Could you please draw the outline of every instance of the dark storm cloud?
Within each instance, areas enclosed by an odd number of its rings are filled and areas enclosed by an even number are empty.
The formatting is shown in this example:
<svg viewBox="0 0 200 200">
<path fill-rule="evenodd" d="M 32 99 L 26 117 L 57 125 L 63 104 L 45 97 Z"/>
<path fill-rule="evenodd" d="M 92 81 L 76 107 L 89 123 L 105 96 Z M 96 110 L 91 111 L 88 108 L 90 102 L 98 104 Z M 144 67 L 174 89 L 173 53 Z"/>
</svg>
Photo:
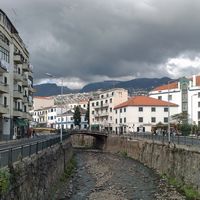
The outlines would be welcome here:
<svg viewBox="0 0 200 200">
<path fill-rule="evenodd" d="M 95 80 L 95 77 L 107 77 L 111 78 L 131 76 L 138 77 L 154 77 L 170 75 L 176 76 L 176 74 L 169 73 L 165 65 L 169 59 L 185 54 L 191 57 L 196 54 L 199 54 L 200 48 L 199 38 L 200 32 L 200 1 L 196 0 L 167 0 L 163 1 L 157 0 L 136 1 L 132 0 L 104 0 L 100 1 L 94 0 L 75 0 L 71 1 L 63 0 L 15 0 L 3 1 L 2 6 L 15 23 L 31 54 L 31 61 L 34 66 L 35 78 L 45 78 L 44 73 L 48 71 L 50 73 L 67 78 L 76 77 L 85 82 Z M 190 73 L 190 65 L 186 70 L 176 65 L 179 74 Z M 192 72 L 199 72 L 195 67 Z"/>
</svg>

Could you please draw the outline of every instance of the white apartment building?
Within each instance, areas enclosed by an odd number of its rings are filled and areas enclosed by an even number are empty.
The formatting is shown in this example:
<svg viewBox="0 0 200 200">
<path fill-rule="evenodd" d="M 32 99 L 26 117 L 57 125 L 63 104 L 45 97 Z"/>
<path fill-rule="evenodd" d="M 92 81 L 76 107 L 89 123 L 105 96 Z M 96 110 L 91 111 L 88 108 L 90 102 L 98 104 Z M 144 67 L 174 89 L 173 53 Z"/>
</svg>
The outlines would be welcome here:
<svg viewBox="0 0 200 200">
<path fill-rule="evenodd" d="M 56 128 L 59 129 L 61 128 L 61 123 L 63 128 L 64 129 L 72 129 L 76 128 L 74 122 L 74 117 L 73 119 L 74 113 L 74 109 L 71 109 L 65 112 L 61 115 L 58 115 L 57 120 Z M 88 122 L 86 120 L 86 116 L 85 118 L 87 110 L 82 108 L 80 110 L 81 114 L 81 118 L 80 129 L 86 129 L 88 126 Z M 62 118 L 62 124 L 61 121 L 61 116 Z"/>
<path fill-rule="evenodd" d="M 116 89 L 112 89 L 102 92 L 95 97 L 97 98 L 92 99 L 89 104 L 89 108 L 90 112 L 89 117 L 90 115 L 90 128 L 93 129 L 98 129 L 102 130 L 104 129 L 112 132 L 113 131 L 115 130 L 114 111 L 114 107 L 119 104 L 123 102 L 127 101 L 128 97 L 128 91 L 124 89 L 120 88 L 114 88 Z"/>
<path fill-rule="evenodd" d="M 32 96 L 34 91 L 33 86 L 33 78 L 32 67 L 29 62 L 29 53 L 26 48 L 16 29 L 6 14 L 0 9 L 0 140 L 4 139 L 8 139 L 24 137 L 27 133 L 27 130 L 29 126 L 29 122 L 32 118 L 29 112 L 33 105 Z"/>
<path fill-rule="evenodd" d="M 48 108 L 47 117 L 47 127 L 52 128 L 56 128 L 57 122 L 57 116 L 61 114 L 61 107 L 55 106 L 50 107 Z M 63 114 L 65 111 L 65 109 L 62 109 Z"/>
<path fill-rule="evenodd" d="M 167 84 L 156 88 L 149 93 L 149 96 L 166 101 L 168 101 L 174 103 L 179 105 L 178 112 L 176 113 L 180 113 L 184 111 L 187 112 L 189 117 L 188 120 L 189 123 L 194 124 L 200 125 L 200 75 L 195 75 L 191 78 L 186 78 L 184 77 L 174 82 L 170 82 Z"/>
<path fill-rule="evenodd" d="M 133 132 L 146 132 L 144 131 L 150 132 L 152 129 L 152 127 L 159 123 L 166 124 L 168 124 L 168 109 L 170 109 L 170 115 L 173 115 L 177 113 L 178 109 L 178 105 L 157 99 L 152 98 L 147 96 L 136 96 L 129 99 L 129 100 L 118 105 L 114 108 L 115 114 L 115 130 L 116 134 L 121 134 Z"/>
</svg>

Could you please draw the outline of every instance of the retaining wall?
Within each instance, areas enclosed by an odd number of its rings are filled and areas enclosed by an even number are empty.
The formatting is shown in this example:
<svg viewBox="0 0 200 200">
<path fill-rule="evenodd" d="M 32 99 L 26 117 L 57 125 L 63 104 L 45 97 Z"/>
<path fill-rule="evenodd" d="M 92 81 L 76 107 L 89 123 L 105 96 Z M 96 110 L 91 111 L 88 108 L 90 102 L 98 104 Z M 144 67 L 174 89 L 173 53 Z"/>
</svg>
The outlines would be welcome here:
<svg viewBox="0 0 200 200">
<path fill-rule="evenodd" d="M 51 190 L 52 190 L 53 186 L 62 175 L 66 166 L 68 162 L 71 158 L 73 153 L 70 138 L 65 140 L 62 145 L 58 144 L 51 147 L 43 151 L 36 155 L 31 156 L 30 158 L 26 158 L 21 161 L 14 163 L 10 168 L 11 178 L 10 189 L 7 195 L 1 198 L 7 200 L 39 200 L 52 199 L 47 195 L 49 195 Z"/>
<path fill-rule="evenodd" d="M 160 143 L 154 143 L 150 141 L 138 140 L 130 140 L 124 137 L 119 137 L 109 136 L 103 150 L 113 153 L 123 152 L 127 152 L 127 155 L 143 163 L 149 167 L 157 170 L 161 174 L 165 174 L 171 177 L 175 177 L 178 180 L 185 184 L 192 185 L 197 188 L 200 193 L 200 148 L 195 148 L 183 146 L 168 145 L 164 145 Z"/>
</svg>

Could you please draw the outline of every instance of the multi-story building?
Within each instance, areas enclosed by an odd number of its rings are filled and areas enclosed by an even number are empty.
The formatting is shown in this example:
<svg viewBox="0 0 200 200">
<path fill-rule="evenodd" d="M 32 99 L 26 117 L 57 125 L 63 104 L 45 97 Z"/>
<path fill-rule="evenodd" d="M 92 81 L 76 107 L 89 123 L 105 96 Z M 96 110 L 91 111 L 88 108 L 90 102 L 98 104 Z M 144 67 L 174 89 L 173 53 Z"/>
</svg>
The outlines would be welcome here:
<svg viewBox="0 0 200 200">
<path fill-rule="evenodd" d="M 178 109 L 178 105 L 157 99 L 152 98 L 147 96 L 136 96 L 129 99 L 129 100 L 118 105 L 114 108 L 115 114 L 115 133 L 120 134 L 132 132 L 143 132 L 148 131 L 149 133 L 152 129 L 152 127 L 159 123 L 166 124 L 168 124 L 168 113 L 170 107 L 170 114 L 172 115 L 176 114 Z"/>
<path fill-rule="evenodd" d="M 196 76 L 195 75 L 191 78 L 186 78 L 184 77 L 179 79 L 178 81 L 170 82 L 167 84 L 156 88 L 149 93 L 149 96 L 162 100 L 168 101 L 179 105 L 179 107 L 177 113 L 187 112 L 188 114 L 188 122 L 192 124 L 194 123 L 200 125 L 200 75 Z"/>
<path fill-rule="evenodd" d="M 48 120 L 46 119 L 48 119 L 47 115 L 49 108 L 49 107 L 45 108 L 42 108 L 32 111 L 33 121 L 31 125 L 35 127 L 47 127 Z"/>
<path fill-rule="evenodd" d="M 61 123 L 64 130 L 65 129 L 72 129 L 76 128 L 74 122 L 74 109 L 71 109 L 67 111 L 62 114 L 58 115 L 57 120 L 56 128 L 59 129 L 61 128 Z M 86 111 L 88 111 L 80 107 L 81 120 L 80 125 L 80 129 L 86 129 L 88 126 L 88 122 L 86 120 Z M 62 118 L 62 124 L 61 121 L 61 116 Z"/>
<path fill-rule="evenodd" d="M 29 112 L 33 104 L 32 100 L 32 96 L 34 91 L 33 86 L 33 77 L 32 68 L 29 62 L 29 53 L 26 48 L 16 29 L 6 14 L 0 9 L 0 139 L 9 139 L 19 137 L 23 137 L 27 132 L 29 122 L 32 118 Z"/>
<path fill-rule="evenodd" d="M 115 126 L 114 121 L 114 107 L 119 104 L 123 102 L 127 101 L 128 97 L 128 91 L 124 89 L 120 88 L 115 88 L 117 89 L 112 89 L 102 92 L 95 97 L 97 98 L 91 99 L 89 105 L 90 115 L 90 128 L 92 129 L 96 128 L 102 130 L 104 129 L 112 132 L 113 131 Z"/>
</svg>

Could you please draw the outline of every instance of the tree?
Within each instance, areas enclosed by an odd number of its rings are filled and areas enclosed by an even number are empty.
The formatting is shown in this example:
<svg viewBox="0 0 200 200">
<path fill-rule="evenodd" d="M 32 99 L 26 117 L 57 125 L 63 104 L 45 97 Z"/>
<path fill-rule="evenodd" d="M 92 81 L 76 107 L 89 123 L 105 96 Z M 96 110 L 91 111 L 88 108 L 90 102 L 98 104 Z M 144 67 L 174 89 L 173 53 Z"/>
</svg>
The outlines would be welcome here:
<svg viewBox="0 0 200 200">
<path fill-rule="evenodd" d="M 89 126 L 90 122 L 89 113 L 90 113 L 89 102 L 88 105 L 86 113 L 85 118 Z"/>
<path fill-rule="evenodd" d="M 179 125 L 180 124 L 187 123 L 188 119 L 188 114 L 185 110 L 184 112 L 177 114 L 173 115 L 172 118 L 172 119 L 177 121 Z"/>
<path fill-rule="evenodd" d="M 80 108 L 81 107 L 77 106 L 76 105 L 75 110 L 73 117 L 75 126 L 79 126 L 80 129 L 81 118 L 81 115 Z"/>
</svg>

